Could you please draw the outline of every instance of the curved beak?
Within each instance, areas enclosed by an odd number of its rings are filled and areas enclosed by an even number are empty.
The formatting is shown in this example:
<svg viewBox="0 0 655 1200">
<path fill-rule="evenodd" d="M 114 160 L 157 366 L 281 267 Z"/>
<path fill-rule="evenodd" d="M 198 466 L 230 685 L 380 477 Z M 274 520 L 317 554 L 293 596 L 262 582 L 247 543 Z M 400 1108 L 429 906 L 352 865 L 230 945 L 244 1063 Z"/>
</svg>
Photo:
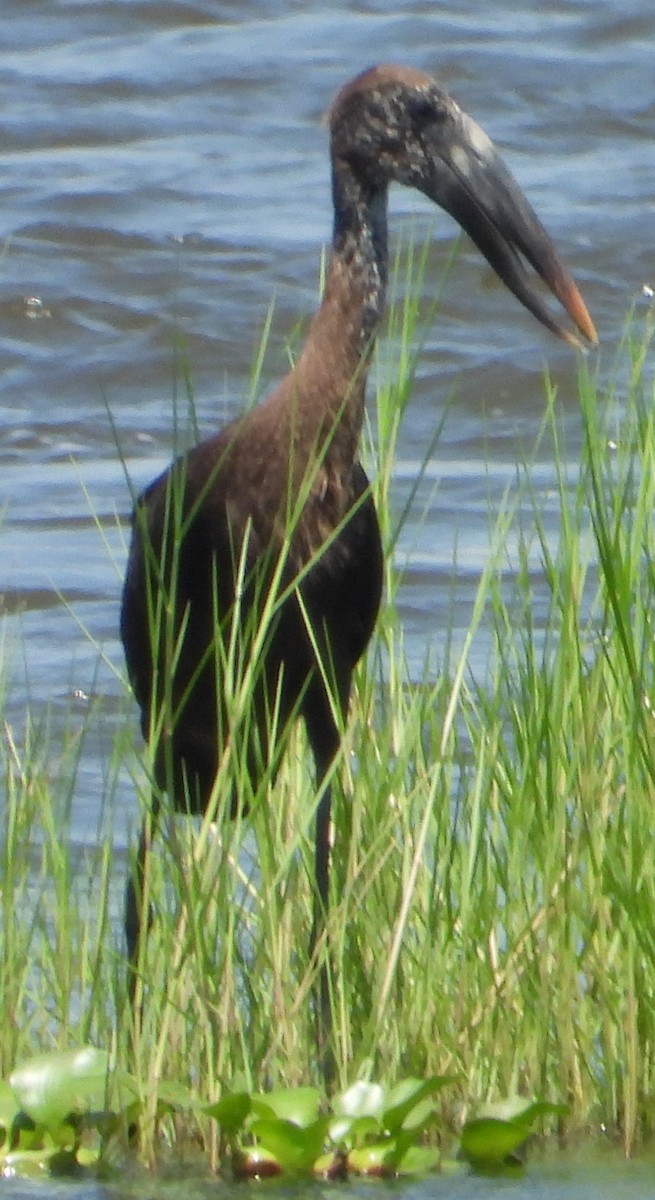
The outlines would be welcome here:
<svg viewBox="0 0 655 1200">
<path fill-rule="evenodd" d="M 435 130 L 431 146 L 426 139 L 425 147 L 431 166 L 422 190 L 452 216 L 469 235 L 504 284 L 544 326 L 571 344 L 580 347 L 582 342 L 553 316 L 535 288 L 525 263 L 530 264 L 561 304 L 585 340 L 593 344 L 598 342 L 596 330 L 577 286 L 560 259 L 552 241 L 491 141 L 480 127 L 457 106 L 453 106 L 449 120 Z"/>
</svg>

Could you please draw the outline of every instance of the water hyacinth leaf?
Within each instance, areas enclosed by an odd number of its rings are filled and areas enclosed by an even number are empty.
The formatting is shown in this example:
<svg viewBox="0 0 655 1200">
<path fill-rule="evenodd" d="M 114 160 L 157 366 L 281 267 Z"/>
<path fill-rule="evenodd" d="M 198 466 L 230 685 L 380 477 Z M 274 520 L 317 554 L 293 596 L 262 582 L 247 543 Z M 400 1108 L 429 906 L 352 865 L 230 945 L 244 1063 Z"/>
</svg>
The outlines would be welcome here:
<svg viewBox="0 0 655 1200">
<path fill-rule="evenodd" d="M 22 1150 L 30 1150 L 42 1147 L 45 1133 L 44 1127 L 33 1121 L 26 1113 L 19 1111 L 16 1115 L 11 1129 L 10 1140 L 11 1149 Z"/>
<path fill-rule="evenodd" d="M 410 1132 L 415 1134 L 424 1129 L 435 1119 L 436 1113 L 434 1103 L 431 1098 L 426 1098 L 415 1105 L 408 1111 L 404 1118 L 400 1127 L 400 1131 Z"/>
<path fill-rule="evenodd" d="M 53 1130 L 62 1125 L 70 1115 L 94 1109 L 104 1109 L 110 1058 L 106 1052 L 87 1045 L 76 1050 L 50 1053 L 34 1057 L 12 1071 L 9 1082 L 20 1106 L 35 1122 Z"/>
<path fill-rule="evenodd" d="M 512 1118 L 514 1122 L 525 1126 L 529 1128 L 533 1125 L 536 1119 L 542 1116 L 566 1116 L 569 1112 L 569 1106 L 565 1104 L 557 1104 L 544 1101 L 540 1101 L 529 1104 L 522 1112 L 518 1113 Z"/>
<path fill-rule="evenodd" d="M 329 1138 L 336 1145 L 344 1144 L 350 1146 L 363 1143 L 366 1139 L 372 1136 L 378 1136 L 381 1128 L 380 1121 L 373 1117 L 364 1116 L 355 1118 L 344 1117 L 332 1118 L 329 1123 Z"/>
<path fill-rule="evenodd" d="M 290 1122 L 302 1128 L 312 1125 L 318 1118 L 321 1101 L 321 1095 L 317 1088 L 310 1087 L 297 1087 L 299 1088 L 280 1089 L 252 1097 L 252 1111 L 263 1117 L 276 1117 Z"/>
<path fill-rule="evenodd" d="M 334 1114 L 338 1116 L 359 1117 L 373 1117 L 380 1122 L 384 1109 L 384 1091 L 380 1085 L 363 1081 L 359 1081 L 334 1098 L 333 1107 Z"/>
<path fill-rule="evenodd" d="M 551 1115 L 567 1115 L 569 1109 L 567 1105 L 550 1103 L 545 1101 L 535 1101 L 519 1096 L 512 1096 L 480 1106 L 477 1116 L 515 1122 L 530 1128 L 538 1116 Z"/>
<path fill-rule="evenodd" d="M 285 1172 L 298 1173 L 309 1171 L 323 1151 L 328 1124 L 326 1119 L 318 1120 L 309 1126 L 302 1128 L 290 1121 L 274 1118 L 261 1118 L 253 1122 L 250 1128 L 261 1147 L 277 1159 Z"/>
<path fill-rule="evenodd" d="M 440 1163 L 440 1151 L 435 1147 L 410 1145 L 398 1160 L 394 1159 L 394 1171 L 400 1175 L 415 1175 L 426 1174 L 436 1170 Z"/>
<path fill-rule="evenodd" d="M 389 1169 L 390 1173 L 400 1173 L 400 1166 L 410 1149 L 416 1145 L 417 1141 L 417 1135 L 415 1130 L 400 1130 L 394 1135 L 386 1138 L 387 1152 L 385 1159 L 385 1164 Z"/>
<path fill-rule="evenodd" d="M 503 1163 L 522 1146 L 529 1136 L 532 1126 L 538 1117 L 550 1115 L 566 1115 L 569 1110 L 567 1105 L 550 1103 L 545 1101 L 532 1101 L 523 1097 L 513 1096 L 481 1107 L 479 1118 L 467 1123 L 462 1132 L 461 1143 L 462 1154 L 472 1163 L 490 1165 Z"/>
<path fill-rule="evenodd" d="M 347 1162 L 346 1157 L 342 1152 L 336 1151 L 332 1151 L 321 1155 L 313 1163 L 312 1170 L 315 1177 L 326 1180 L 342 1180 L 347 1178 Z"/>
<path fill-rule="evenodd" d="M 92 1114 L 89 1125 L 85 1119 L 79 1140 L 75 1144 L 72 1150 L 70 1148 L 60 1152 L 62 1156 L 60 1162 L 64 1164 L 66 1154 L 73 1153 L 76 1166 L 92 1167 L 98 1163 L 109 1138 L 113 1135 L 120 1126 L 119 1118 L 114 1114 L 107 1114 Z"/>
<path fill-rule="evenodd" d="M 346 1117 L 338 1117 L 331 1119 L 329 1127 L 329 1136 L 331 1141 L 336 1145 L 344 1143 L 348 1143 L 350 1132 L 354 1123 L 353 1119 Z M 377 1128 L 377 1123 L 373 1122 L 375 1128 Z"/>
<path fill-rule="evenodd" d="M 395 1168 L 387 1161 L 391 1144 L 386 1140 L 381 1142 L 371 1143 L 354 1148 L 347 1154 L 347 1167 L 353 1174 L 375 1176 L 383 1176 L 395 1173 Z"/>
<path fill-rule="evenodd" d="M 251 1099 L 249 1094 L 245 1092 L 225 1093 L 218 1101 L 204 1106 L 203 1111 L 218 1122 L 226 1138 L 233 1138 L 241 1128 L 251 1111 Z"/>
<path fill-rule="evenodd" d="M 232 1168 L 236 1179 L 250 1179 L 269 1178 L 282 1174 L 282 1169 L 275 1155 L 258 1146 L 235 1150 L 232 1155 Z"/>
<path fill-rule="evenodd" d="M 525 1125 L 515 1122 L 502 1120 L 491 1117 L 480 1117 L 467 1122 L 461 1133 L 460 1151 L 473 1166 L 501 1164 L 519 1149 L 527 1139 L 529 1132 Z"/>
<path fill-rule="evenodd" d="M 77 1150 L 75 1156 L 77 1165 L 81 1167 L 90 1168 L 96 1167 L 101 1157 L 102 1149 L 101 1143 L 95 1146 L 82 1144 Z"/>
<path fill-rule="evenodd" d="M 425 1080 L 410 1078 L 401 1081 L 389 1092 L 383 1117 L 384 1128 L 391 1133 L 400 1128 L 411 1129 L 423 1125 L 433 1109 L 431 1098 L 435 1093 L 448 1084 L 457 1081 L 455 1076 L 435 1076 Z"/>
</svg>

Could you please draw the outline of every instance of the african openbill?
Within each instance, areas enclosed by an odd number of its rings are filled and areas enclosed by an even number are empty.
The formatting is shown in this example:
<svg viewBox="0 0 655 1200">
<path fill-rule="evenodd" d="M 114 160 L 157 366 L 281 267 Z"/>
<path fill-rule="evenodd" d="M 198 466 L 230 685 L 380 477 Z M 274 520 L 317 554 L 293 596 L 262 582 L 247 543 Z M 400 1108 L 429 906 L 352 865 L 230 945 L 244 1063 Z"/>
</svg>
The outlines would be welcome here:
<svg viewBox="0 0 655 1200">
<path fill-rule="evenodd" d="M 136 962 L 141 927 L 144 862 L 164 790 L 180 812 L 205 811 L 223 754 L 239 740 L 254 794 L 289 724 L 299 716 L 305 721 L 319 790 L 315 845 L 315 932 L 327 907 L 330 851 L 330 770 L 339 748 L 354 668 L 369 643 L 380 604 L 383 553 L 375 508 L 358 454 L 368 368 L 384 306 L 387 277 L 387 195 L 392 181 L 418 189 L 457 220 L 507 287 L 550 331 L 576 344 L 536 292 L 528 266 L 544 281 L 585 339 L 595 343 L 597 335 L 582 298 L 543 227 L 486 134 L 431 77 L 415 69 L 385 65 L 369 69 L 343 86 L 329 112 L 335 226 L 324 293 L 297 362 L 267 400 L 182 456 L 145 490 L 137 503 L 122 606 L 121 629 L 130 679 L 141 711 L 144 737 L 154 739 L 153 817 L 142 831 L 135 873 L 129 889 L 126 922 L 130 963 Z M 257 672 L 240 729 L 231 728 L 224 679 L 235 622 L 247 628 Z M 266 639 L 258 644 L 256 631 L 264 611 L 270 616 Z M 248 797 L 232 796 L 233 809 Z"/>
</svg>

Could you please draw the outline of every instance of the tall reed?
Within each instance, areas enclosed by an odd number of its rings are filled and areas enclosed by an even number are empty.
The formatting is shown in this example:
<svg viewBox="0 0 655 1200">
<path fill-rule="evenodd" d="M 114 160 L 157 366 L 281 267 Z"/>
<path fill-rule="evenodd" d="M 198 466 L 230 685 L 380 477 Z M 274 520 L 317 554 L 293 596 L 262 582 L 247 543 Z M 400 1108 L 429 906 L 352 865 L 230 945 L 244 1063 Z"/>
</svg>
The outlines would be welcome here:
<svg viewBox="0 0 655 1200">
<path fill-rule="evenodd" d="M 398 424 L 412 388 L 423 260 L 410 250 L 397 270 L 405 285 L 390 315 L 394 382 L 380 365 L 376 416 L 367 446 L 388 554 L 386 604 L 370 654 L 357 671 L 352 704 L 335 773 L 334 866 L 324 962 L 329 960 L 337 1072 L 341 1084 L 356 1077 L 454 1072 L 453 1108 L 514 1091 L 570 1101 L 572 1130 L 604 1122 L 620 1131 L 627 1150 L 650 1131 L 655 1035 L 655 878 L 649 841 L 655 789 L 653 642 L 655 599 L 655 410 L 650 363 L 653 321 L 632 316 L 609 384 L 580 363 L 579 394 L 583 440 L 582 461 L 571 464 L 558 432 L 557 399 L 545 380 L 544 432 L 553 444 L 559 522 L 554 536 L 528 461 L 519 468 L 516 488 L 491 520 L 488 562 L 480 577 L 469 629 L 459 648 L 449 642 L 440 673 L 411 679 L 406 665 L 391 552 L 397 538 L 389 501 Z M 306 954 L 312 918 L 313 816 L 318 802 L 303 731 L 293 730 L 275 778 L 265 778 L 245 813 L 227 820 L 232 785 L 249 789 L 244 761 L 226 761 L 209 814 L 192 822 L 166 811 L 147 886 L 155 917 L 142 960 L 142 1026 L 137 1030 L 126 999 L 114 862 L 108 840 L 74 863 L 69 809 L 78 743 L 72 736 L 55 764 L 28 719 L 23 732 L 7 727 L 0 751 L 6 798 L 0 861 L 2 920 L 1 984 L 6 1007 L 0 1042 L 2 1072 L 36 1048 L 90 1039 L 114 1048 L 117 1064 L 132 1069 L 152 1112 L 172 1081 L 211 1099 L 225 1086 L 295 1085 L 318 1077 L 310 997 L 316 980 Z M 471 672 L 469 652 L 481 628 L 491 650 L 483 676 Z M 147 810 L 152 773 L 146 750 L 146 771 L 133 768 L 138 805 Z M 247 690 L 234 696 L 240 721 L 247 712 Z M 125 759 L 125 726 L 120 725 L 116 751 Z"/>
</svg>

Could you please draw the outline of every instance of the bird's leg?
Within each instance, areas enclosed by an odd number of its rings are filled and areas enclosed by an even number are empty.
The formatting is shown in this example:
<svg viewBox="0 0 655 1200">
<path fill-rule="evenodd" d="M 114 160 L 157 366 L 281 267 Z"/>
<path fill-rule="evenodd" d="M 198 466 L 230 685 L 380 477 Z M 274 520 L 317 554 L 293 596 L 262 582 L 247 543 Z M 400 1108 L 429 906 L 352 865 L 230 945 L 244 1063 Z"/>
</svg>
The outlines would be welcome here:
<svg viewBox="0 0 655 1200">
<path fill-rule="evenodd" d="M 313 956 L 318 942 L 324 930 L 328 907 L 329 893 L 331 800 L 330 784 L 325 784 L 318 805 L 316 818 L 315 853 L 315 885 L 313 911 L 313 922 L 310 940 L 310 956 Z"/>
<path fill-rule="evenodd" d="M 331 774 L 340 743 L 339 733 L 331 712 L 324 704 L 321 711 L 317 705 L 307 723 L 308 733 L 313 748 L 319 797 L 316 812 L 314 873 L 313 919 L 309 946 L 310 962 L 319 968 L 315 996 L 315 1010 L 318 1059 L 325 1084 L 328 1088 L 334 1080 L 336 1067 L 332 1038 L 332 1016 L 330 974 L 331 967 L 329 941 L 325 937 L 329 905 L 329 893 L 332 831 L 331 826 L 332 797 Z"/>
<path fill-rule="evenodd" d="M 151 922 L 150 910 L 147 901 L 147 866 L 150 849 L 157 829 L 160 806 L 159 800 L 153 797 L 150 810 L 146 815 L 142 824 L 135 864 L 127 884 L 125 916 L 125 927 L 128 961 L 128 993 L 131 1007 L 134 1013 L 140 962 L 143 934 L 147 932 Z"/>
<path fill-rule="evenodd" d="M 318 1059 L 325 1084 L 329 1088 L 337 1074 L 333 1042 L 331 991 L 330 980 L 331 963 L 329 938 L 325 936 L 329 911 L 329 894 L 332 836 L 331 820 L 332 808 L 332 775 L 341 744 L 341 730 L 346 717 L 350 687 L 350 672 L 344 669 L 337 671 L 331 647 L 325 645 L 322 661 L 329 665 L 328 688 L 322 681 L 314 680 L 306 695 L 303 714 L 314 759 L 318 792 L 315 839 L 313 918 L 309 949 L 312 966 L 318 967 L 315 1006 Z"/>
<path fill-rule="evenodd" d="M 315 886 L 313 904 L 313 920 L 309 948 L 311 962 L 315 959 L 317 948 L 325 931 L 329 899 L 331 796 L 330 784 L 324 784 L 319 801 L 316 816 L 315 852 Z M 331 1015 L 329 950 L 325 949 L 319 969 L 315 1001 L 316 1030 L 318 1058 L 326 1085 L 331 1083 L 335 1074 L 334 1052 L 331 1044 L 332 1022 Z"/>
</svg>

